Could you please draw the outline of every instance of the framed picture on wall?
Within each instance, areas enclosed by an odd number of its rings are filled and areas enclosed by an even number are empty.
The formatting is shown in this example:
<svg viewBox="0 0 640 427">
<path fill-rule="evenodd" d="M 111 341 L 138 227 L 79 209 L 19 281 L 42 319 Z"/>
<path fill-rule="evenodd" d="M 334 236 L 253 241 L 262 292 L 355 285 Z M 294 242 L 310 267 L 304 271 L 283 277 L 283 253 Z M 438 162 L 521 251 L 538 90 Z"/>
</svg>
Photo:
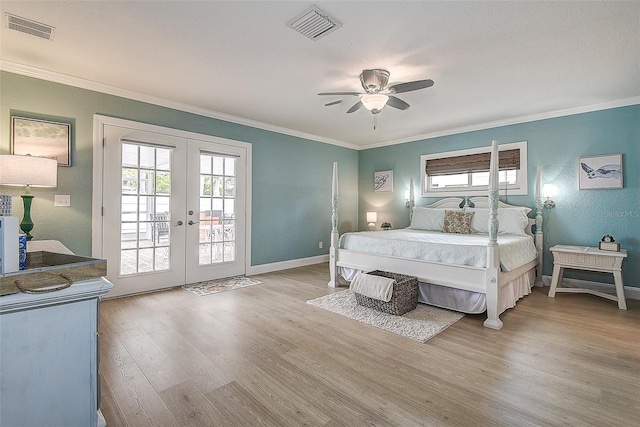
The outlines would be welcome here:
<svg viewBox="0 0 640 427">
<path fill-rule="evenodd" d="M 590 189 L 618 189 L 623 187 L 622 154 L 613 154 L 611 155 L 604 155 L 584 157 L 579 158 L 578 172 L 579 172 L 579 190 Z"/>
<path fill-rule="evenodd" d="M 374 192 L 393 192 L 393 170 L 385 171 L 374 172 Z"/>
<path fill-rule="evenodd" d="M 59 166 L 71 166 L 70 150 L 71 146 L 71 124 L 38 119 L 14 116 L 12 118 L 12 153 L 18 155 L 29 155 L 49 158 L 57 160 Z"/>
</svg>

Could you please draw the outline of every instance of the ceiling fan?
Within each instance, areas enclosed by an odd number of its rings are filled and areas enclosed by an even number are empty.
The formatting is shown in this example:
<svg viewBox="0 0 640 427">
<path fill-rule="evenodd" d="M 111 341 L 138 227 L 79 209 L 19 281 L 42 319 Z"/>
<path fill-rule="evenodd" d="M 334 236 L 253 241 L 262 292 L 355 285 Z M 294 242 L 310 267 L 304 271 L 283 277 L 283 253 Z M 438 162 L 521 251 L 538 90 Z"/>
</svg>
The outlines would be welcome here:
<svg viewBox="0 0 640 427">
<path fill-rule="evenodd" d="M 359 96 L 360 100 L 347 111 L 347 113 L 352 113 L 358 110 L 363 106 L 373 114 L 377 114 L 381 112 L 385 105 L 402 110 L 408 109 L 411 105 L 393 95 L 427 88 L 433 86 L 434 82 L 430 79 L 414 81 L 387 86 L 390 74 L 387 70 L 381 69 L 368 69 L 361 72 L 360 77 L 360 81 L 365 92 L 327 92 L 319 93 L 318 95 L 326 95 Z M 338 100 L 325 104 L 325 106 L 330 106 L 340 104 L 343 100 Z"/>
</svg>

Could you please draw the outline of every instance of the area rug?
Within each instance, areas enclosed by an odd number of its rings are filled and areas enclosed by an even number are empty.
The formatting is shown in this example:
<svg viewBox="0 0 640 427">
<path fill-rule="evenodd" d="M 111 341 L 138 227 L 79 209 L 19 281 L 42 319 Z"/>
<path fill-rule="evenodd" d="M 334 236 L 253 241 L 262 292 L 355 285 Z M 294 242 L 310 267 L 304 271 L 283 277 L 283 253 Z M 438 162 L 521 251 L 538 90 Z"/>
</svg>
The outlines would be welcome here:
<svg viewBox="0 0 640 427">
<path fill-rule="evenodd" d="M 192 284 L 184 285 L 181 288 L 199 296 L 203 296 L 226 291 L 255 285 L 263 283 L 263 282 L 243 276 L 232 277 L 200 282 Z"/>
<path fill-rule="evenodd" d="M 361 322 L 402 336 L 423 343 L 427 341 L 463 317 L 462 313 L 446 310 L 419 303 L 416 309 L 401 316 L 396 316 L 365 307 L 357 305 L 354 293 L 348 289 L 343 291 L 333 293 L 322 297 L 307 301 L 308 304 Z"/>
</svg>

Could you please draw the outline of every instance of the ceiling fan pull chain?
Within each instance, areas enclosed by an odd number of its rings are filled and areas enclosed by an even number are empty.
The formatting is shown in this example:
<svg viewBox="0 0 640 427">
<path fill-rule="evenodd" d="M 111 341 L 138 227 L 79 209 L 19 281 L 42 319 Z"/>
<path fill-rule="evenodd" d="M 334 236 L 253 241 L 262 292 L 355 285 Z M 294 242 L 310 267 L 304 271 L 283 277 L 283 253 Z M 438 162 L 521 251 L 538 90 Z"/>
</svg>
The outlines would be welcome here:
<svg viewBox="0 0 640 427">
<path fill-rule="evenodd" d="M 377 115 L 373 115 L 374 120 L 374 124 L 373 129 L 376 130 L 377 124 Z"/>
</svg>

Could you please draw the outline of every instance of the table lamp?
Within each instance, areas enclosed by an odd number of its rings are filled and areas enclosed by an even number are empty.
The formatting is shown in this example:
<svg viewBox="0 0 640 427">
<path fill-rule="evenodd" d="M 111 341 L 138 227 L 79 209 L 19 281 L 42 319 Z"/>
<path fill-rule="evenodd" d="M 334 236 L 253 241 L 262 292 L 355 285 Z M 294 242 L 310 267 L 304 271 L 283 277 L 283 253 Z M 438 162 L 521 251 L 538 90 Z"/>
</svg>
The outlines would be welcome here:
<svg viewBox="0 0 640 427">
<path fill-rule="evenodd" d="M 368 223 L 368 227 L 369 231 L 371 231 L 375 230 L 375 226 L 377 221 L 377 212 L 366 212 L 366 219 Z"/>
<path fill-rule="evenodd" d="M 32 240 L 33 236 L 30 233 L 34 226 L 30 214 L 32 200 L 34 196 L 31 192 L 31 187 L 57 187 L 57 160 L 27 155 L 0 155 L 0 185 L 21 186 L 25 186 L 25 192 L 22 196 L 24 208 L 24 214 L 20 226 L 21 230 L 26 234 L 28 240 Z"/>
</svg>

